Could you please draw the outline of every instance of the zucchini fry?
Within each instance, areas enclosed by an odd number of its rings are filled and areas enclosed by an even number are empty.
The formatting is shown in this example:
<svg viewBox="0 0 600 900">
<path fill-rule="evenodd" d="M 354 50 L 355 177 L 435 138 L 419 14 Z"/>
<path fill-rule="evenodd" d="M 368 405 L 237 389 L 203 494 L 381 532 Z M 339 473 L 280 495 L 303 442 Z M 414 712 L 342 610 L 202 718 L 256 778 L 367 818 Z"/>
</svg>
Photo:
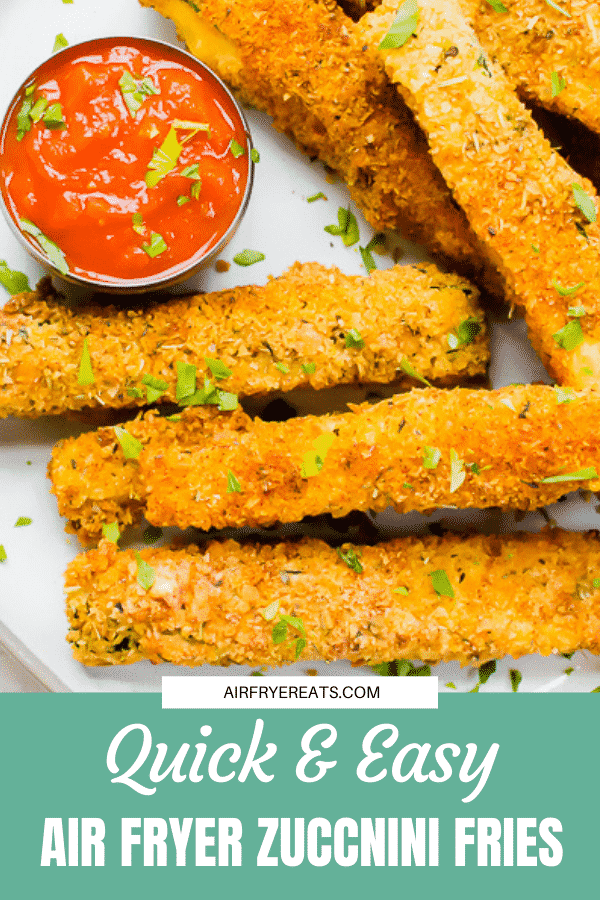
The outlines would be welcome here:
<svg viewBox="0 0 600 900">
<path fill-rule="evenodd" d="M 57 444 L 48 470 L 61 514 L 70 520 L 69 527 L 85 544 L 99 537 L 103 523 L 129 524 L 144 515 L 155 526 L 214 528 L 274 525 L 328 512 L 337 518 L 353 511 L 382 510 L 391 505 L 399 512 L 428 511 L 437 507 L 537 509 L 580 487 L 600 491 L 600 435 L 595 423 L 600 419 L 600 393 L 579 394 L 545 386 L 524 385 L 494 391 L 417 389 L 370 406 L 365 404 L 343 414 L 297 418 L 282 422 L 253 421 L 239 410 L 227 416 L 202 408 L 188 408 L 175 423 L 150 412 L 125 427 L 137 443 L 127 459 L 113 428 L 103 428 Z"/>
<path fill-rule="evenodd" d="M 583 649 L 600 653 L 600 588 L 596 587 L 600 570 L 600 545 L 597 533 L 581 534 L 553 530 L 537 535 L 401 538 L 376 546 L 352 548 L 363 571 L 354 571 L 324 542 L 313 540 L 269 546 L 242 546 L 232 540 L 179 550 L 166 548 L 141 551 L 146 579 L 137 580 L 139 559 L 108 542 L 72 561 L 66 573 L 68 636 L 76 660 L 90 666 L 126 664 L 145 659 L 194 666 L 206 663 L 225 665 L 233 663 L 276 666 L 299 658 L 374 664 L 399 659 L 418 659 L 430 663 L 453 660 L 476 665 L 507 655 L 567 653 Z M 288 626 L 286 639 L 275 645 L 271 633 L 281 614 L 300 618 L 302 627 Z"/>
<path fill-rule="evenodd" d="M 139 0 L 173 21 L 190 51 L 217 71 L 246 102 L 271 114 L 276 129 L 290 136 L 307 155 L 319 158 L 345 180 L 353 199 L 375 230 L 398 229 L 408 239 L 424 244 L 435 257 L 502 297 L 496 268 L 487 262 L 481 244 L 471 231 L 430 159 L 427 144 L 405 106 L 390 87 L 374 54 L 365 47 L 361 31 L 336 5 L 324 0 L 252 0 Z"/>
<path fill-rule="evenodd" d="M 502 70 L 489 59 L 462 14 L 460 5 L 442 0 L 419 0 L 417 33 L 398 49 L 379 49 L 390 80 L 398 84 L 429 139 L 432 156 L 475 230 L 496 258 L 508 292 L 525 311 L 532 343 L 556 381 L 578 388 L 600 386 L 600 229 L 597 222 L 597 199 L 591 183 L 577 175 L 552 148 L 510 86 Z M 378 47 L 397 14 L 396 0 L 386 0 L 370 17 L 369 40 Z"/>
<path fill-rule="evenodd" d="M 250 395 L 311 385 L 314 389 L 361 381 L 390 382 L 403 375 L 399 364 L 405 359 L 428 379 L 445 385 L 484 374 L 489 357 L 485 324 L 477 303 L 478 291 L 459 277 L 444 274 L 431 265 L 403 267 L 373 272 L 372 277 L 346 276 L 336 269 L 312 263 L 296 265 L 263 287 L 252 286 L 158 303 L 136 311 L 112 307 L 80 306 L 74 311 L 59 302 L 46 280 L 37 292 L 16 297 L 0 310 L 0 416 L 37 416 L 96 406 L 116 408 L 139 406 L 154 400 L 176 402 L 177 360 L 197 366 L 198 377 L 213 377 L 206 360 L 218 360 L 226 367 L 214 370 L 224 376 L 216 382 L 228 392 Z M 83 384 L 80 372 L 85 340 L 94 383 Z M 467 328 L 469 340 L 452 352 L 449 342 Z M 344 334 L 353 328 L 362 339 L 347 347 Z"/>
</svg>

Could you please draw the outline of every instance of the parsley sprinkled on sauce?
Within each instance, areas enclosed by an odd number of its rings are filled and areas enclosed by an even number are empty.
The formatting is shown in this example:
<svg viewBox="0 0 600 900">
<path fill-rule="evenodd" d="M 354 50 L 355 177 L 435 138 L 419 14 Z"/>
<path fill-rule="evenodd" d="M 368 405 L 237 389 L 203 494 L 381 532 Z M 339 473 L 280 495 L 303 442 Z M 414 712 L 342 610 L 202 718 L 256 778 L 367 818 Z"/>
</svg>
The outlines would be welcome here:
<svg viewBox="0 0 600 900">
<path fill-rule="evenodd" d="M 571 296 L 577 293 L 585 284 L 585 281 L 578 284 L 568 288 L 561 286 L 556 278 L 552 283 L 552 285 L 557 291 L 561 296 Z"/>
<path fill-rule="evenodd" d="M 141 236 L 144 236 L 146 232 L 146 228 L 144 224 L 143 217 L 142 213 L 138 212 L 132 215 L 132 227 L 135 232 Z"/>
<path fill-rule="evenodd" d="M 31 288 L 29 284 L 28 278 L 25 274 L 18 271 L 9 269 L 5 260 L 0 260 L 0 284 L 13 296 L 25 292 L 30 292 Z"/>
<path fill-rule="evenodd" d="M 175 168 L 184 145 L 200 131 L 206 131 L 210 136 L 210 128 L 208 124 L 175 120 L 161 146 L 154 149 L 152 158 L 148 165 L 148 170 L 144 179 L 148 187 L 154 187 L 170 172 Z M 190 131 L 188 135 L 180 141 L 177 134 L 177 128 Z"/>
<path fill-rule="evenodd" d="M 142 451 L 143 449 L 143 444 L 121 426 L 114 426 L 114 431 L 118 441 L 122 449 L 125 459 L 137 459 Z"/>
<path fill-rule="evenodd" d="M 364 571 L 362 563 L 360 562 L 359 555 L 352 547 L 344 551 L 337 547 L 337 553 L 341 560 L 352 570 L 359 574 Z"/>
<path fill-rule="evenodd" d="M 102 529 L 102 534 L 103 538 L 113 543 L 117 544 L 120 538 L 120 532 L 119 527 L 117 521 L 109 524 L 103 524 Z"/>
<path fill-rule="evenodd" d="M 232 471 L 228 468 L 227 475 L 227 493 L 242 492 L 241 486 L 239 481 Z"/>
<path fill-rule="evenodd" d="M 431 469 L 437 468 L 441 458 L 441 452 L 437 447 L 425 446 L 423 453 L 423 464 L 424 468 Z"/>
<path fill-rule="evenodd" d="M 301 469 L 301 478 L 307 478 L 317 476 L 323 467 L 328 452 L 335 440 L 335 435 L 329 433 L 321 435 L 312 442 L 312 446 L 314 449 L 304 454 Z"/>
<path fill-rule="evenodd" d="M 312 203 L 320 199 L 327 200 L 326 196 L 323 192 L 319 191 L 319 192 L 306 198 L 308 203 Z"/>
<path fill-rule="evenodd" d="M 179 195 L 176 200 L 177 205 L 181 207 L 183 205 L 189 202 L 191 198 L 184 195 Z"/>
<path fill-rule="evenodd" d="M 454 600 L 455 597 L 454 591 L 451 585 L 446 571 L 441 568 L 430 573 L 433 590 L 440 596 L 444 596 Z"/>
<path fill-rule="evenodd" d="M 33 520 L 31 518 L 22 516 L 18 518 L 16 522 L 14 527 L 25 527 L 31 525 Z"/>
<path fill-rule="evenodd" d="M 517 692 L 522 681 L 522 675 L 520 671 L 515 669 L 510 669 L 509 674 L 511 686 L 513 692 Z"/>
<path fill-rule="evenodd" d="M 199 200 L 202 185 L 202 181 L 195 181 L 191 187 L 190 192 L 192 199 Z"/>
<path fill-rule="evenodd" d="M 138 551 L 133 551 L 137 562 L 137 575 L 136 580 L 139 586 L 146 592 L 153 586 L 156 576 L 154 568 L 152 567 L 143 559 Z"/>
<path fill-rule="evenodd" d="M 230 142 L 229 148 L 232 154 L 235 158 L 239 158 L 245 154 L 245 150 L 234 138 Z"/>
<path fill-rule="evenodd" d="M 588 480 L 597 479 L 598 477 L 595 467 L 587 467 L 572 473 L 561 474 L 544 478 L 539 482 L 543 484 L 558 483 L 579 480 Z"/>
<path fill-rule="evenodd" d="M 48 100 L 44 97 L 42 97 L 37 100 L 32 108 L 30 113 L 31 119 L 34 124 L 38 123 L 44 114 L 48 106 Z"/>
<path fill-rule="evenodd" d="M 555 385 L 554 388 L 557 404 L 569 403 L 573 402 L 576 398 L 575 394 L 571 388 Z"/>
<path fill-rule="evenodd" d="M 31 130 L 32 125 L 31 112 L 34 105 L 34 102 L 31 96 L 26 95 L 23 101 L 20 109 L 17 115 L 17 140 L 21 141 L 26 133 Z M 35 91 L 35 84 L 31 86 Z"/>
<path fill-rule="evenodd" d="M 65 37 L 63 33 L 60 33 L 56 35 L 54 43 L 52 52 L 54 53 L 69 46 L 69 41 Z"/>
<path fill-rule="evenodd" d="M 157 526 L 149 525 L 144 531 L 142 536 L 144 543 L 149 544 L 153 544 L 163 536 L 163 529 Z"/>
<path fill-rule="evenodd" d="M 404 586 L 399 586 L 401 587 L 393 588 L 392 593 L 403 595 L 405 596 L 409 594 L 409 593 L 408 589 Z"/>
<path fill-rule="evenodd" d="M 353 329 L 349 329 L 345 336 L 345 344 L 346 348 L 357 349 L 362 349 L 365 345 L 363 340 L 360 334 L 357 330 L 352 328 Z"/>
<path fill-rule="evenodd" d="M 88 343 L 88 337 L 84 338 L 82 353 L 79 366 L 78 375 L 78 384 L 82 386 L 89 386 L 95 382 L 92 366 L 91 358 Z"/>
<path fill-rule="evenodd" d="M 0 545 L 0 562 L 6 562 L 8 557 L 4 547 L 4 545 Z"/>
<path fill-rule="evenodd" d="M 552 0 L 545 0 L 548 6 L 549 6 L 556 11 L 568 18 L 571 18 L 571 15 Z"/>
<path fill-rule="evenodd" d="M 557 345 L 566 351 L 570 352 L 582 343 L 584 338 L 581 325 L 578 319 L 569 322 L 561 329 L 552 335 Z"/>
<path fill-rule="evenodd" d="M 274 364 L 277 369 L 282 373 L 285 374 L 289 374 L 290 370 L 288 366 L 281 362 L 275 362 Z"/>
<path fill-rule="evenodd" d="M 251 151 L 250 156 L 253 163 L 258 164 L 260 161 L 260 155 L 259 151 L 255 148 L 252 148 Z"/>
<path fill-rule="evenodd" d="M 168 249 L 167 245 L 160 233 L 152 232 L 150 236 L 150 243 L 143 242 L 142 248 L 150 258 L 154 258 L 160 255 Z"/>
<path fill-rule="evenodd" d="M 500 14 L 504 14 L 508 13 L 508 10 L 504 4 L 499 0 L 485 0 L 493 9 L 496 13 Z"/>
<path fill-rule="evenodd" d="M 404 373 L 426 385 L 426 386 L 431 387 L 431 383 L 426 379 L 418 373 L 416 371 L 409 362 L 406 357 L 402 359 L 400 364 L 400 368 Z"/>
<path fill-rule="evenodd" d="M 331 225 L 325 226 L 324 230 L 328 233 L 332 235 L 341 237 L 345 246 L 351 246 L 359 241 L 360 237 L 356 218 L 349 208 L 338 207 L 338 225 Z"/>
<path fill-rule="evenodd" d="M 379 45 L 379 49 L 396 49 L 402 47 L 416 30 L 419 19 L 419 10 L 416 0 L 407 0 L 400 7 L 396 16 L 389 30 L 384 38 Z"/>
<path fill-rule="evenodd" d="M 558 96 L 565 88 L 567 84 L 566 80 L 555 71 L 551 72 L 551 89 L 553 98 Z"/>
<path fill-rule="evenodd" d="M 464 461 L 458 457 L 457 453 L 454 449 L 450 449 L 450 493 L 454 492 L 460 488 L 465 480 L 466 474 L 464 470 Z"/>
<path fill-rule="evenodd" d="M 138 82 L 133 77 L 129 71 L 125 70 L 119 80 L 118 84 L 126 106 L 132 118 L 135 118 L 138 112 L 142 106 L 146 97 L 150 95 L 155 95 L 160 93 L 150 78 L 145 78 Z"/>
<path fill-rule="evenodd" d="M 155 403 L 169 387 L 168 383 L 162 379 L 148 374 L 145 374 L 142 379 L 142 384 L 146 387 L 147 401 L 149 403 Z"/>
<path fill-rule="evenodd" d="M 201 180 L 199 173 L 199 165 L 197 162 L 186 167 L 181 171 L 181 175 L 195 181 Z"/>
<path fill-rule="evenodd" d="M 21 229 L 35 238 L 40 247 L 46 254 L 51 263 L 62 274 L 67 274 L 69 270 L 64 254 L 56 244 L 51 240 L 32 222 L 26 219 L 20 219 L 19 222 Z"/>
<path fill-rule="evenodd" d="M 205 362 L 212 374 L 217 379 L 225 379 L 231 376 L 232 372 L 221 360 L 205 357 Z"/>
<path fill-rule="evenodd" d="M 46 127 L 52 130 L 58 130 L 67 126 L 63 116 L 62 107 L 60 103 L 56 102 L 49 105 L 46 110 L 43 116 L 43 121 Z"/>
<path fill-rule="evenodd" d="M 596 222 L 597 216 L 596 206 L 594 201 L 583 189 L 578 183 L 572 183 L 572 189 L 575 202 L 577 206 L 588 222 L 592 223 Z"/>
<path fill-rule="evenodd" d="M 307 375 L 315 374 L 316 370 L 316 365 L 314 362 L 312 362 L 301 364 L 301 368 L 303 372 Z"/>
<path fill-rule="evenodd" d="M 233 257 L 233 261 L 238 265 L 243 266 L 249 266 L 264 261 L 267 257 L 261 252 L 248 249 L 247 248 Z"/>
</svg>

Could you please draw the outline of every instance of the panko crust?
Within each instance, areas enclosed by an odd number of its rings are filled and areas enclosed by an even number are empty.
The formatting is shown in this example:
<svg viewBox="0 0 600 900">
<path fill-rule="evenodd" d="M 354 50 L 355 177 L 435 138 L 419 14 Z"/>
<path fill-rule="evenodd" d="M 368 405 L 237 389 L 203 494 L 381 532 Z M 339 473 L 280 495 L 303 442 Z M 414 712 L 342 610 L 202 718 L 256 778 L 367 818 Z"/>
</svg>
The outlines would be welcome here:
<svg viewBox="0 0 600 900">
<path fill-rule="evenodd" d="M 124 408 L 145 405 L 147 396 L 141 378 L 148 374 L 168 384 L 159 400 L 176 402 L 176 360 L 196 365 L 199 384 L 204 376 L 212 377 L 204 359 L 220 359 L 231 371 L 231 376 L 218 382 L 228 392 L 250 395 L 311 385 L 315 389 L 356 382 L 390 382 L 402 376 L 401 361 L 405 359 L 428 380 L 444 385 L 484 375 L 489 359 L 487 333 L 475 286 L 456 276 L 443 274 L 433 265 L 407 266 L 373 272 L 371 276 L 350 276 L 316 263 L 295 264 L 282 277 L 270 279 L 266 286 L 251 286 L 152 303 L 136 309 L 79 305 L 73 310 L 59 301 L 45 280 L 36 292 L 15 297 L 0 311 L 0 416 L 39 416 L 90 407 Z M 466 319 L 476 319 L 481 330 L 471 341 L 450 352 L 448 339 Z M 86 387 L 78 384 L 78 372 L 86 337 L 91 358 L 94 383 Z M 345 331 L 355 328 L 364 339 L 364 348 L 345 347 Z M 302 367 L 312 362 L 316 370 L 310 375 Z"/>
<path fill-rule="evenodd" d="M 212 528 L 271 525 L 329 512 L 337 518 L 355 510 L 432 511 L 435 507 L 537 509 L 580 487 L 600 491 L 600 435 L 595 423 L 600 420 L 600 394 L 593 392 L 564 395 L 545 385 L 520 385 L 494 391 L 417 389 L 370 406 L 365 404 L 343 414 L 297 418 L 282 422 L 253 420 L 239 410 L 228 416 L 202 408 L 188 408 L 176 423 L 150 412 L 126 427 L 144 446 L 137 460 L 126 460 L 111 427 L 60 442 L 54 450 L 49 469 L 60 512 L 84 543 L 97 539 L 104 523 L 137 521 L 143 513 L 156 526 Z M 314 454 L 326 435 L 331 443 L 318 474 L 303 478 L 302 467 L 307 454 Z M 228 493 L 228 470 L 239 480 L 241 492 Z M 569 479 L 565 476 L 592 468 L 591 477 Z M 435 455 L 426 449 L 440 453 L 434 468 L 423 464 Z"/>
<path fill-rule="evenodd" d="M 213 542 L 202 548 L 144 550 L 140 556 L 154 569 L 154 583 L 148 592 L 137 583 L 137 562 L 132 551 L 121 551 L 105 540 L 98 549 L 76 557 L 66 572 L 68 636 L 76 660 L 90 666 L 126 664 L 146 659 L 189 666 L 243 664 L 277 666 L 294 660 L 297 630 L 290 628 L 286 642 L 274 645 L 270 632 L 280 613 L 302 618 L 307 640 L 300 659 L 349 660 L 355 663 L 378 663 L 399 659 L 417 659 L 430 663 L 450 661 L 476 665 L 507 655 L 570 653 L 580 649 L 600 653 L 600 589 L 593 586 L 600 570 L 600 545 L 597 534 L 566 533 L 555 529 L 538 535 L 408 537 L 379 545 L 354 548 L 360 555 L 363 573 L 352 571 L 331 547 L 318 540 L 263 546 L 243 546 L 233 541 Z M 455 598 L 440 596 L 433 588 L 431 572 L 445 570 Z M 262 614 L 272 603 L 278 604 L 276 616 L 267 622 Z M 408 589 L 406 594 L 393 593 L 398 587 Z"/>
</svg>

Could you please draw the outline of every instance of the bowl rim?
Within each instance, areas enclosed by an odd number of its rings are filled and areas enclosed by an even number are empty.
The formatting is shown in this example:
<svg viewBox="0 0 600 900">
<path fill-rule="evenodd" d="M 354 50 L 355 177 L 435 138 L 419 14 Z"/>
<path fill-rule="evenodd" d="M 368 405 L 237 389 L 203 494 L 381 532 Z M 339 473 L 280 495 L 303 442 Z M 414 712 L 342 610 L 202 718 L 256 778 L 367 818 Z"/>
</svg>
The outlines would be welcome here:
<svg viewBox="0 0 600 900">
<path fill-rule="evenodd" d="M 15 106 L 26 87 L 36 79 L 36 75 L 43 66 L 65 55 L 78 54 L 83 49 L 101 44 L 111 44 L 139 42 L 167 48 L 170 52 L 179 54 L 219 85 L 231 101 L 244 129 L 248 151 L 248 171 L 244 193 L 234 217 L 219 241 L 202 256 L 189 265 L 185 262 L 175 271 L 163 276 L 159 274 L 141 279 L 115 279 L 108 282 L 79 275 L 70 271 L 65 274 L 61 273 L 41 250 L 28 240 L 16 223 L 5 201 L 4 192 L 0 188 L 0 207 L 11 231 L 24 248 L 52 275 L 68 283 L 81 287 L 112 294 L 140 293 L 159 290 L 176 285 L 190 278 L 209 265 L 231 240 L 247 210 L 254 182 L 255 165 L 252 152 L 254 148 L 250 128 L 244 111 L 228 86 L 212 69 L 185 49 L 168 41 L 139 35 L 115 35 L 87 39 L 61 49 L 38 64 L 21 83 L 11 98 L 0 124 L 0 157 L 2 157 L 4 138 L 9 118 Z"/>
</svg>

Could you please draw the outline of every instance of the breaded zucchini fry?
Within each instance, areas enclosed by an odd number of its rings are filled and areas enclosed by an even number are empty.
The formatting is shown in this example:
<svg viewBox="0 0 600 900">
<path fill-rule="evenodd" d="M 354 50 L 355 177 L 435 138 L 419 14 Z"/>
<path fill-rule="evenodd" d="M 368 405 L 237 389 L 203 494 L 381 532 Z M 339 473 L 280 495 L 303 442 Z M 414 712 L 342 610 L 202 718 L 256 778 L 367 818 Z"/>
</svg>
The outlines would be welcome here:
<svg viewBox="0 0 600 900">
<path fill-rule="evenodd" d="M 379 49 L 390 79 L 399 85 L 428 137 L 433 157 L 476 232 L 496 257 L 509 292 L 524 309 L 532 342 L 551 374 L 561 383 L 577 387 L 600 386 L 600 229 L 597 223 L 597 199 L 591 183 L 577 175 L 552 148 L 510 86 L 500 67 L 490 62 L 457 4 L 443 0 L 419 0 L 417 34 L 398 49 Z M 397 14 L 396 0 L 386 0 L 369 18 L 372 27 L 369 40 L 378 47 Z"/>
<path fill-rule="evenodd" d="M 356 663 L 377 663 L 403 658 L 434 663 L 453 660 L 475 665 L 507 655 L 566 653 L 584 649 L 600 653 L 600 589 L 595 586 L 600 568 L 600 544 L 596 533 L 580 534 L 554 530 L 537 535 L 403 538 L 376 546 L 354 548 L 363 572 L 352 571 L 332 548 L 317 539 L 259 547 L 227 542 L 178 550 L 168 548 L 142 551 L 141 557 L 152 569 L 149 591 L 137 582 L 138 562 L 131 551 L 120 551 L 110 542 L 73 560 L 66 573 L 68 636 L 76 660 L 90 666 L 132 663 L 144 659 L 188 665 L 237 663 L 274 666 L 293 661 L 298 649 L 302 659 L 350 660 Z M 281 614 L 301 618 L 303 629 L 288 626 L 287 640 L 275 645 L 271 630 Z"/>
<path fill-rule="evenodd" d="M 196 365 L 199 378 L 213 377 L 205 359 L 219 359 L 232 374 L 217 381 L 226 391 L 247 395 L 308 385 L 317 388 L 360 381 L 389 382 L 403 375 L 399 364 L 405 359 L 426 378 L 446 385 L 484 374 L 489 357 L 485 324 L 477 304 L 478 292 L 467 281 L 425 265 L 374 271 L 371 277 L 346 276 L 336 269 L 312 263 L 297 265 L 263 287 L 252 286 L 158 303 L 137 311 L 111 307 L 78 307 L 74 312 L 56 299 L 46 281 L 39 292 L 16 297 L 0 310 L 0 417 L 10 415 L 35 416 L 94 406 L 127 407 L 144 405 L 148 400 L 176 401 L 177 360 Z M 78 376 L 86 339 L 94 381 L 82 386 Z M 449 342 L 466 328 L 470 340 L 452 351 Z M 346 346 L 345 335 L 352 328 L 360 335 L 363 345 Z M 149 394 L 143 376 L 163 385 Z"/>
<path fill-rule="evenodd" d="M 98 538 L 103 523 L 137 521 L 143 512 L 153 525 L 195 526 L 204 529 L 293 522 L 327 512 L 338 518 L 354 510 L 382 510 L 391 504 L 398 512 L 425 511 L 439 507 L 536 509 L 579 487 L 600 491 L 600 433 L 595 425 L 600 419 L 600 393 L 576 394 L 546 386 L 524 385 L 494 391 L 417 389 L 371 406 L 365 404 L 348 413 L 322 417 L 310 416 L 279 422 L 253 421 L 239 410 L 228 417 L 196 408 L 185 410 L 178 422 L 169 421 L 153 412 L 127 425 L 127 431 L 140 442 L 137 459 L 126 459 L 113 428 L 104 428 L 58 443 L 48 469 L 61 513 L 84 543 Z"/>
<path fill-rule="evenodd" d="M 306 154 L 318 157 L 344 179 L 355 202 L 375 229 L 398 229 L 409 239 L 424 244 L 433 255 L 497 293 L 502 293 L 495 268 L 485 261 L 485 255 L 428 155 L 427 144 L 403 102 L 395 97 L 374 54 L 368 50 L 357 26 L 334 4 L 322 0 L 252 0 L 193 0 L 139 0 L 172 20 L 192 53 L 212 67 L 249 103 L 273 115 L 274 127 L 290 136 Z"/>
</svg>

